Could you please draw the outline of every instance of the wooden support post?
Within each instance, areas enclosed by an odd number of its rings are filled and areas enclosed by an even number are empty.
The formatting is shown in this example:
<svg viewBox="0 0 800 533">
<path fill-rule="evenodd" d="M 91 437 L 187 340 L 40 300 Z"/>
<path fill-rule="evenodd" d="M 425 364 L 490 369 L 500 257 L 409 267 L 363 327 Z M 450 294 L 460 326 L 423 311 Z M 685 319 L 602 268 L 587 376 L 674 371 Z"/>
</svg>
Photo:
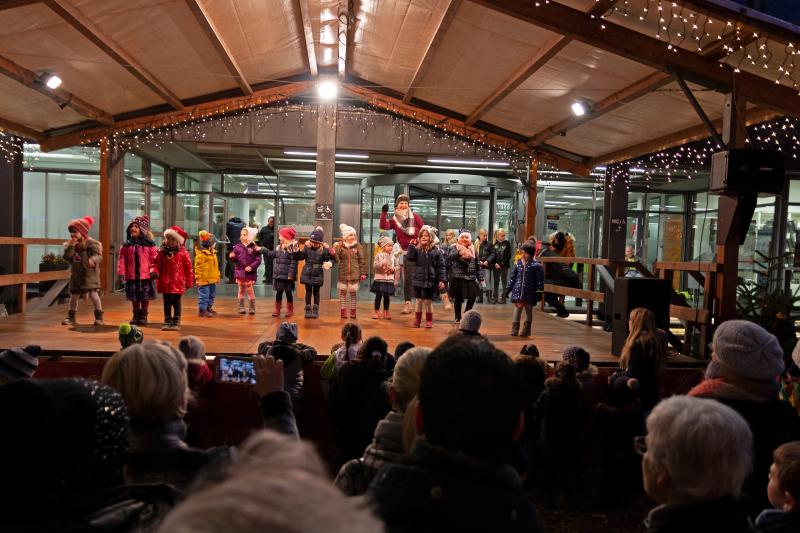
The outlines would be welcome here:
<svg viewBox="0 0 800 533">
<path fill-rule="evenodd" d="M 19 267 L 19 271 L 22 275 L 27 271 L 27 245 L 23 244 L 20 246 Z M 19 312 L 24 313 L 26 309 L 27 297 L 27 284 L 21 283 L 19 291 Z"/>
<path fill-rule="evenodd" d="M 2 194 L 0 194 L 0 227 L 5 235 L 13 237 L 22 237 L 23 179 L 23 159 L 22 154 L 23 144 L 21 139 L 16 139 L 13 144 L 9 142 L 6 146 L 10 148 L 13 153 L 8 157 L 0 156 L 0 181 Z M 19 245 L 0 246 L 0 271 L 7 273 L 15 273 L 25 259 L 25 251 Z M 3 302 L 10 313 L 20 309 L 24 304 L 24 287 L 17 297 L 15 292 L 10 288 L 7 292 Z M 24 262 L 19 273 L 24 273 L 25 269 Z"/>
<path fill-rule="evenodd" d="M 330 206 L 334 210 L 335 192 L 335 160 L 337 125 L 337 104 L 335 102 L 328 104 L 320 104 L 317 121 L 318 126 L 317 131 L 316 191 L 315 199 L 317 206 Z M 315 224 L 323 228 L 327 240 L 335 238 L 333 224 L 334 212 L 326 218 L 320 219 L 320 215 L 316 214 Z M 325 281 L 321 289 L 321 298 L 328 299 L 330 295 L 331 276 L 325 276 Z"/>
<path fill-rule="evenodd" d="M 110 162 L 113 145 L 107 138 L 102 138 L 100 142 L 100 192 L 99 221 L 99 240 L 103 244 L 105 257 L 101 263 L 101 286 L 103 291 L 107 292 L 109 288 L 109 264 L 108 249 L 111 239 L 111 215 L 110 211 L 111 189 Z"/>
<path fill-rule="evenodd" d="M 527 195 L 525 222 L 525 232 L 523 239 L 536 235 L 537 197 L 538 167 L 538 160 L 534 159 L 531 162 Z"/>
<path fill-rule="evenodd" d="M 596 265 L 595 264 L 589 264 L 589 286 L 588 291 L 595 292 Z M 590 299 L 587 305 L 587 326 L 591 327 L 593 323 L 593 312 L 594 300 Z"/>
<path fill-rule="evenodd" d="M 116 258 L 115 254 L 118 249 L 122 239 L 122 220 L 124 204 L 124 153 L 115 144 L 105 137 L 100 140 L 100 196 L 98 237 L 103 247 L 103 259 L 101 263 L 101 287 L 104 292 L 114 291 L 114 287 Z"/>
</svg>

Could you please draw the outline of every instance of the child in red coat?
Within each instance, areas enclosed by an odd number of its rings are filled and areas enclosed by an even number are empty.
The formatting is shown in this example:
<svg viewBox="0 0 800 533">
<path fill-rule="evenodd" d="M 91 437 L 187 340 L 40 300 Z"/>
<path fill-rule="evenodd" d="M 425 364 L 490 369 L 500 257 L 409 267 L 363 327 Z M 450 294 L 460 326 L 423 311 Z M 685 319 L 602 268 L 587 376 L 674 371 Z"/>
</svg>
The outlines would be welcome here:
<svg viewBox="0 0 800 533">
<path fill-rule="evenodd" d="M 194 283 L 193 267 L 189 254 L 184 247 L 184 243 L 188 235 L 180 226 L 173 226 L 164 231 L 164 241 L 158 251 L 151 267 L 151 277 L 157 279 L 157 291 L 163 295 L 164 303 L 164 325 L 161 330 L 180 330 L 181 297 L 185 290 L 192 287 Z"/>
</svg>

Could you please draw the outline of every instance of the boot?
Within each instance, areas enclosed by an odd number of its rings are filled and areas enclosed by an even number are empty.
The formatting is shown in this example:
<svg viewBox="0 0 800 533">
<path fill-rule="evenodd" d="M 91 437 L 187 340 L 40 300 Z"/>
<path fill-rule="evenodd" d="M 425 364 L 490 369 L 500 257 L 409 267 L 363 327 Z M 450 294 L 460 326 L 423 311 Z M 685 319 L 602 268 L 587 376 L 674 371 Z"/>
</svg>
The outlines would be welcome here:
<svg viewBox="0 0 800 533">
<path fill-rule="evenodd" d="M 373 315 L 372 319 L 375 320 L 380 319 L 381 315 L 378 309 L 375 309 Z"/>
<path fill-rule="evenodd" d="M 249 300 L 249 305 L 248 314 L 253 315 L 257 314 L 256 313 L 256 309 L 255 300 L 253 299 L 254 300 Z"/>
<path fill-rule="evenodd" d="M 93 325 L 97 326 L 101 326 L 104 325 L 103 317 L 103 313 L 104 314 L 102 310 L 95 310 L 94 313 L 95 318 L 94 323 Z"/>
<path fill-rule="evenodd" d="M 304 309 L 305 313 L 304 318 L 309 319 L 309 318 L 313 318 L 312 310 L 310 305 L 305 305 Z"/>
<path fill-rule="evenodd" d="M 281 308 L 282 306 L 281 302 L 276 301 L 274 306 L 274 310 L 272 314 L 273 317 L 279 317 L 281 312 Z"/>
<path fill-rule="evenodd" d="M 320 318 L 319 317 L 319 306 L 315 304 L 316 305 L 312 305 L 311 314 L 312 315 L 311 318 L 316 319 Z"/>
<path fill-rule="evenodd" d="M 238 313 L 241 314 L 245 314 L 246 312 L 244 305 L 244 299 L 238 299 Z"/>
<path fill-rule="evenodd" d="M 168 331 L 172 329 L 172 317 L 166 316 L 165 316 L 164 320 L 164 324 L 161 329 L 163 330 L 161 331 Z"/>
<path fill-rule="evenodd" d="M 392 318 L 390 313 L 389 310 L 384 310 L 383 313 L 383 318 L 387 320 L 391 320 L 391 318 Z"/>
<path fill-rule="evenodd" d="M 285 315 L 286 318 L 293 316 L 294 309 L 294 305 L 293 302 L 287 302 L 287 311 Z"/>
<path fill-rule="evenodd" d="M 479 293 L 479 295 L 475 303 L 482 304 L 484 303 L 484 292 L 486 291 L 480 290 Z"/>
<path fill-rule="evenodd" d="M 148 325 L 148 314 L 150 314 L 146 311 L 141 311 L 139 316 L 138 325 L 140 326 L 144 326 Z"/>
<path fill-rule="evenodd" d="M 208 311 L 203 309 L 200 309 L 198 313 L 198 316 L 202 318 L 204 318 L 210 316 L 208 313 Z"/>
<path fill-rule="evenodd" d="M 130 325 L 139 325 L 139 321 L 140 313 L 142 313 L 138 310 L 133 310 L 132 318 L 129 322 Z"/>
<path fill-rule="evenodd" d="M 218 313 L 210 306 L 209 306 L 206 311 L 207 311 L 207 316 L 209 317 L 213 317 L 218 315 Z"/>
<path fill-rule="evenodd" d="M 62 321 L 62 325 L 69 325 L 73 326 L 76 325 L 76 311 L 74 310 L 68 310 L 68 314 L 66 318 Z"/>
<path fill-rule="evenodd" d="M 520 322 L 512 322 L 511 335 L 512 336 L 518 336 L 519 334 Z"/>
<path fill-rule="evenodd" d="M 412 312 L 412 305 L 410 301 L 406 301 L 403 308 L 401 312 L 401 314 L 411 314 Z"/>
<path fill-rule="evenodd" d="M 340 311 L 340 318 L 345 319 L 349 318 L 348 317 L 348 313 L 346 308 L 341 308 Z"/>
<path fill-rule="evenodd" d="M 356 309 L 354 308 L 353 307 L 350 311 L 350 318 L 352 319 L 356 319 L 357 315 Z"/>
<path fill-rule="evenodd" d="M 177 331 L 181 329 L 181 327 L 180 323 L 181 319 L 180 316 L 177 316 L 173 318 L 170 330 Z"/>
<path fill-rule="evenodd" d="M 442 295 L 442 300 L 444 305 L 444 309 L 447 310 L 452 310 L 452 305 L 450 302 L 449 296 L 445 293 L 443 294 Z"/>
<path fill-rule="evenodd" d="M 505 305 L 507 302 L 507 300 L 505 296 L 501 297 L 498 303 L 501 305 Z"/>
<path fill-rule="evenodd" d="M 519 336 L 522 337 L 529 337 L 531 332 L 531 323 L 530 321 L 526 321 L 523 325 Z"/>
<path fill-rule="evenodd" d="M 425 327 L 429 329 L 433 327 L 433 314 L 431 311 L 430 313 L 426 313 L 426 323 Z"/>
<path fill-rule="evenodd" d="M 488 303 L 493 305 L 498 303 L 496 299 L 491 292 L 488 292 L 487 295 L 487 299 Z"/>
<path fill-rule="evenodd" d="M 419 328 L 421 324 L 422 316 L 422 312 L 415 312 L 415 316 L 413 324 L 414 329 L 415 328 Z"/>
</svg>

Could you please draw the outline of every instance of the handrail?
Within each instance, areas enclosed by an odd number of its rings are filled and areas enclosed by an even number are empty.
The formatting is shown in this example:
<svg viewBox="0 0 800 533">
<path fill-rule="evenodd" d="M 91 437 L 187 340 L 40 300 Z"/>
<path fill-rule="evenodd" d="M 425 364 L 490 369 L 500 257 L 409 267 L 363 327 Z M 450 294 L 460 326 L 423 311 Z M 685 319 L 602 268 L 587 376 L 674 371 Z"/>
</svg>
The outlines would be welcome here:
<svg viewBox="0 0 800 533">
<path fill-rule="evenodd" d="M 36 238 L 16 237 L 0 236 L 0 245 L 20 246 L 18 273 L 0 275 L 0 287 L 19 285 L 19 312 L 24 312 L 27 305 L 27 284 L 45 281 L 56 281 L 69 279 L 70 275 L 69 270 L 58 270 L 47 272 L 27 272 L 27 246 L 62 246 L 66 239 Z"/>
<path fill-rule="evenodd" d="M 538 261 L 542 263 L 565 263 L 569 264 L 574 263 L 609 266 L 612 262 L 610 260 L 602 258 L 567 257 L 561 257 L 549 256 L 543 257 L 539 256 Z"/>
<path fill-rule="evenodd" d="M 0 245 L 63 245 L 67 239 L 32 238 L 10 237 L 0 237 Z"/>
<path fill-rule="evenodd" d="M 687 272 L 721 272 L 722 264 L 714 262 L 699 262 L 695 261 L 683 262 L 678 262 L 656 261 L 654 264 L 654 270 L 669 270 Z"/>
</svg>

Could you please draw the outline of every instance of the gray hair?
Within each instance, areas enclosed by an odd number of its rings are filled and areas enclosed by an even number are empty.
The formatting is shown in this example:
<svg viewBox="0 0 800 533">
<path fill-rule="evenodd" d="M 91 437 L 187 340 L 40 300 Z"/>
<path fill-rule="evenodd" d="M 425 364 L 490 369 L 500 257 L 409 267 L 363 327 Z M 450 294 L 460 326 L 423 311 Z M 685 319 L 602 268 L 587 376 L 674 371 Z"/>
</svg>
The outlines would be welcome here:
<svg viewBox="0 0 800 533">
<path fill-rule="evenodd" d="M 671 482 L 671 491 L 680 499 L 716 499 L 726 495 L 738 497 L 745 479 L 752 469 L 752 433 L 746 421 L 733 409 L 714 400 L 685 396 L 674 396 L 659 403 L 647 418 L 647 453 L 644 461 L 650 460 L 668 472 Z"/>
<path fill-rule="evenodd" d="M 408 350 L 398 359 L 394 368 L 391 384 L 395 392 L 396 408 L 399 412 L 404 412 L 409 402 L 415 397 L 419 390 L 421 372 L 426 360 L 432 349 L 428 347 L 417 346 Z"/>
</svg>

